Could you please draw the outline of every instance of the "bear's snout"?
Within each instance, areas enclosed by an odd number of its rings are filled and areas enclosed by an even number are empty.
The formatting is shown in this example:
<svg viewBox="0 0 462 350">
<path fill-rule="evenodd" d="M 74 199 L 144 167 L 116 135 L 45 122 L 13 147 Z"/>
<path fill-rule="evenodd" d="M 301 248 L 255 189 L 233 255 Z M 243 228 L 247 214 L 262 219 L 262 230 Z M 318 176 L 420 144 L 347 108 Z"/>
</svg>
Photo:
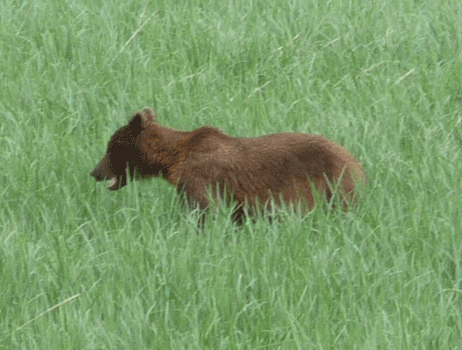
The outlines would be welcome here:
<svg viewBox="0 0 462 350">
<path fill-rule="evenodd" d="M 101 181 L 105 180 L 105 177 L 101 174 L 102 173 L 97 170 L 100 170 L 96 168 L 94 169 L 90 172 L 90 176 L 94 177 L 97 181 Z"/>
<path fill-rule="evenodd" d="M 116 175 L 111 171 L 110 161 L 107 155 L 105 155 L 101 160 L 95 167 L 91 172 L 90 175 L 96 179 L 98 181 L 108 180 Z"/>
<path fill-rule="evenodd" d="M 117 175 L 112 169 L 112 164 L 107 154 L 95 167 L 90 173 L 90 176 L 94 177 L 98 182 L 102 181 L 107 180 L 109 181 L 108 188 L 109 190 L 114 191 L 118 190 L 123 187 L 127 184 L 127 177 L 125 173 L 121 175 Z"/>
</svg>

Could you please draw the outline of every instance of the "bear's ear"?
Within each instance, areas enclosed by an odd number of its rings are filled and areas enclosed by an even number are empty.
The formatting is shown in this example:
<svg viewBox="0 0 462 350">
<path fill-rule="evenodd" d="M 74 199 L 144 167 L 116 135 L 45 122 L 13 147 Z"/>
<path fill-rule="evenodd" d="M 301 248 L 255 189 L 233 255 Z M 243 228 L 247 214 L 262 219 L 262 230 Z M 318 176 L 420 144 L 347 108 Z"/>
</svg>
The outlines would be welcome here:
<svg viewBox="0 0 462 350">
<path fill-rule="evenodd" d="M 156 120 L 156 113 L 153 109 L 149 108 L 144 108 L 142 112 L 143 120 L 146 122 L 155 122 Z"/>
<path fill-rule="evenodd" d="M 152 109 L 148 108 L 145 108 L 144 110 L 136 113 L 131 119 L 128 125 L 130 129 L 134 134 L 138 134 L 145 128 L 146 124 L 150 123 L 155 121 L 155 113 Z"/>
<path fill-rule="evenodd" d="M 144 123 L 143 122 L 142 112 L 137 112 L 130 120 L 128 126 L 134 135 L 137 135 L 142 131 Z"/>
</svg>

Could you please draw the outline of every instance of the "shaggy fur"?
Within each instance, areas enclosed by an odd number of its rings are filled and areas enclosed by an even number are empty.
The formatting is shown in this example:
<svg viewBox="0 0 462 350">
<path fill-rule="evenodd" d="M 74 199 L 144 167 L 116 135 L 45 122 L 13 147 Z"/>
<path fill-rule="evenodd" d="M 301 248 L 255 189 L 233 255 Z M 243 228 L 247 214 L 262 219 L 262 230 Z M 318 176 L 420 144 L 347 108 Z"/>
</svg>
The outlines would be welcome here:
<svg viewBox="0 0 462 350">
<path fill-rule="evenodd" d="M 271 203 L 278 205 L 282 203 L 299 205 L 306 210 L 312 209 L 317 199 L 330 200 L 336 190 L 345 208 L 355 199 L 356 184 L 365 182 L 365 176 L 359 163 L 346 149 L 322 136 L 299 133 L 280 133 L 254 138 L 237 138 L 229 136 L 216 128 L 205 126 L 192 131 L 179 131 L 160 126 L 156 121 L 154 112 L 147 108 L 133 116 L 128 124 L 118 129 L 110 139 L 105 155 L 90 174 L 98 181 L 109 180 L 109 190 L 118 190 L 127 184 L 127 172 L 132 179 L 147 178 L 160 175 L 186 196 L 190 205 L 206 209 L 210 198 L 225 198 L 237 204 L 233 220 L 241 220 L 245 212 L 254 213 L 255 209 L 266 207 Z"/>
</svg>

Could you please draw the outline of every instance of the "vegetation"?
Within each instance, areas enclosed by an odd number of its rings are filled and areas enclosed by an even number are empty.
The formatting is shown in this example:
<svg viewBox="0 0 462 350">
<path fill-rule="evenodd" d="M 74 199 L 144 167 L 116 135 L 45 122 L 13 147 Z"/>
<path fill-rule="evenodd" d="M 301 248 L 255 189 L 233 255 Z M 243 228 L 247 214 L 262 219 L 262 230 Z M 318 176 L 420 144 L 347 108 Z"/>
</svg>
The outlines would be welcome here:
<svg viewBox="0 0 462 350">
<path fill-rule="evenodd" d="M 0 195 L 0 349 L 455 349 L 462 345 L 462 201 L 460 193 L 462 130 L 462 56 L 459 1 L 366 1 L 260 0 L 98 1 L 3 1 L 0 5 L 0 161 L 2 165 Z M 135 112 L 146 106 L 155 107 L 161 124 L 188 131 L 208 123 L 236 136 L 252 136 L 284 131 L 320 133 L 347 147 L 364 165 L 369 180 L 358 207 L 347 213 L 318 208 L 302 218 L 282 209 L 280 221 L 272 224 L 260 217 L 238 228 L 229 221 L 229 208 L 221 207 L 215 219 L 209 216 L 201 233 L 197 234 L 197 213 L 184 209 L 174 189 L 160 179 L 133 183 L 114 194 L 88 174 L 103 155 L 109 136 Z"/>
</svg>

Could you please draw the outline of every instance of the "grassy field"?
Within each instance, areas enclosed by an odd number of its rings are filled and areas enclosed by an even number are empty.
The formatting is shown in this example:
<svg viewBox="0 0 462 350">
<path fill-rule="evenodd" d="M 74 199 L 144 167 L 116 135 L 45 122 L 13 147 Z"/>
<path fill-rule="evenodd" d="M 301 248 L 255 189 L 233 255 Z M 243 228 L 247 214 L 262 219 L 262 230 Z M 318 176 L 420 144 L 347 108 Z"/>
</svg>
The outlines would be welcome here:
<svg viewBox="0 0 462 350">
<path fill-rule="evenodd" d="M 462 33 L 460 0 L 412 1 L 217 0 L 140 1 L 38 0 L 34 2 L 3 0 L 0 5 L 0 179 L 0 349 L 462 349 L 462 183 Z M 182 207 L 173 187 L 159 179 L 134 183 L 113 194 L 88 174 L 103 155 L 109 136 L 135 112 L 146 106 L 155 107 L 162 125 L 186 130 L 209 124 L 236 136 L 252 136 L 284 131 L 319 133 L 346 146 L 364 165 L 369 181 L 357 208 L 347 213 L 317 209 L 303 218 L 282 211 L 282 221 L 272 225 L 263 219 L 247 222 L 239 229 L 228 220 L 229 209 L 221 207 L 216 220 L 208 217 L 201 235 L 196 235 L 197 214 Z"/>
</svg>

